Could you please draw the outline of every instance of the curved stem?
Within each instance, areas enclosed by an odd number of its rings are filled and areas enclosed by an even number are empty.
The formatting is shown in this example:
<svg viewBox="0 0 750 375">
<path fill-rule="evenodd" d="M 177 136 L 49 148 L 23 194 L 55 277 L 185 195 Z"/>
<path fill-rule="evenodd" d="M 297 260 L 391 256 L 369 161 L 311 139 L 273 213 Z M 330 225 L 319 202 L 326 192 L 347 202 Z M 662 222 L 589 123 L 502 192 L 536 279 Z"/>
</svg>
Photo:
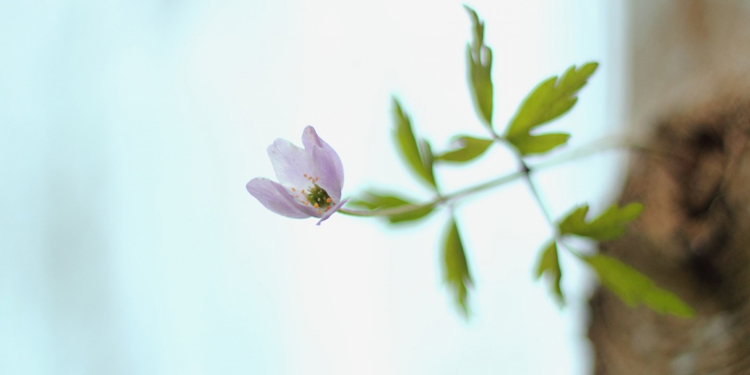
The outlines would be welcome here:
<svg viewBox="0 0 750 375">
<path fill-rule="evenodd" d="M 631 141 L 616 136 L 612 136 L 582 146 L 578 148 L 563 153 L 559 156 L 533 166 L 531 169 L 535 171 L 548 168 L 571 161 L 598 153 L 606 150 L 624 148 L 638 150 L 645 147 L 635 144 Z"/>
<path fill-rule="evenodd" d="M 500 177 L 477 185 L 462 189 L 453 193 L 444 196 L 444 200 L 454 200 L 462 198 L 466 196 L 508 183 L 521 178 L 524 176 L 524 172 L 520 171 L 509 174 Z"/>
<path fill-rule="evenodd" d="M 525 163 L 522 157 L 519 155 L 519 160 L 523 168 L 524 174 L 524 178 L 536 202 L 549 225 L 554 229 L 556 226 L 549 211 L 546 206 L 536 185 L 530 176 L 531 170 Z"/>
<path fill-rule="evenodd" d="M 377 216 L 389 216 L 409 213 L 427 207 L 459 199 L 465 196 L 482 191 L 508 183 L 523 177 L 524 173 L 519 171 L 473 186 L 448 194 L 436 198 L 424 204 L 417 204 L 407 205 L 390 208 L 371 210 L 356 210 L 343 208 L 339 209 L 341 213 L 352 216 L 368 217 Z"/>
<path fill-rule="evenodd" d="M 425 204 L 419 205 L 407 205 L 389 208 L 372 210 L 357 210 L 341 208 L 337 211 L 341 213 L 352 216 L 364 217 L 383 216 L 391 216 L 409 213 L 426 207 L 433 206 L 440 202 L 437 199 Z"/>
<path fill-rule="evenodd" d="M 503 185 L 521 178 L 526 180 L 534 197 L 548 222 L 553 223 L 536 186 L 530 177 L 531 173 L 594 154 L 608 149 L 627 148 L 639 151 L 650 151 L 645 147 L 614 137 L 610 137 L 568 152 L 554 159 L 531 166 L 527 165 L 519 154 L 518 158 L 521 163 L 521 170 L 472 186 L 462 189 L 452 193 L 439 196 L 423 204 L 416 204 L 373 210 L 358 210 L 342 208 L 338 211 L 345 215 L 364 217 L 400 215 L 412 212 L 423 208 L 457 200 L 469 195 Z M 493 134 L 494 141 L 503 142 L 503 138 Z"/>
</svg>

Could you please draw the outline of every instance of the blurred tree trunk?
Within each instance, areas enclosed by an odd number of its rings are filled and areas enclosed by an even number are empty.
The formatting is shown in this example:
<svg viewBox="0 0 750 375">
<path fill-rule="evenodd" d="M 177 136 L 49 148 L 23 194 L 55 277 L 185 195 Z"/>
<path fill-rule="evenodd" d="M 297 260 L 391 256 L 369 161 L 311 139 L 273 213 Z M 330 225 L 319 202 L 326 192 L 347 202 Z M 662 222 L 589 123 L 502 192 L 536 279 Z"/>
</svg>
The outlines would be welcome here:
<svg viewBox="0 0 750 375">
<path fill-rule="evenodd" d="M 598 288 L 590 300 L 591 318 L 589 333 L 595 356 L 594 373 L 598 375 L 645 374 L 750 374 L 750 151 L 750 1 L 676 0 L 640 0 L 631 3 L 630 22 L 631 75 L 630 116 L 634 130 L 646 139 L 647 150 L 634 155 L 621 198 L 621 202 L 642 201 L 647 208 L 621 240 L 600 244 L 600 251 L 622 260 L 653 278 L 658 285 L 675 292 L 697 310 L 696 318 L 682 319 L 659 315 L 644 308 L 630 309 L 605 289 Z"/>
</svg>

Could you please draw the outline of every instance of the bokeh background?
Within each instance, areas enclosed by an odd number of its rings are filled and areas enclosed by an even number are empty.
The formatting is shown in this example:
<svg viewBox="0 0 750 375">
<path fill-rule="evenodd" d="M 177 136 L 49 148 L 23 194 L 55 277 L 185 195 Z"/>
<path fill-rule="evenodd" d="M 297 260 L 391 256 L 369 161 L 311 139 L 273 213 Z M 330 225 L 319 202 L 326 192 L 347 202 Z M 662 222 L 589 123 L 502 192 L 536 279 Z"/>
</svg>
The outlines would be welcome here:
<svg viewBox="0 0 750 375">
<path fill-rule="evenodd" d="M 436 149 L 445 149 L 454 133 L 484 134 L 472 106 L 466 81 L 465 46 L 471 35 L 469 18 L 459 1 L 201 1 L 24 1 L 0 1 L 0 310 L 0 374 L 586 374 L 591 367 L 586 331 L 586 304 L 593 280 L 573 259 L 562 258 L 568 306 L 559 309 L 544 283 L 532 279 L 537 254 L 551 232 L 524 185 L 519 182 L 465 200 L 456 210 L 475 284 L 469 320 L 462 318 L 443 283 L 439 249 L 448 213 L 441 212 L 418 224 L 394 228 L 376 220 L 337 215 L 318 228 L 313 220 L 289 220 L 265 210 L 243 187 L 255 176 L 274 177 L 265 148 L 280 136 L 298 143 L 303 127 L 311 124 L 340 154 L 346 170 L 345 195 L 353 196 L 367 188 L 380 187 L 422 199 L 429 194 L 404 168 L 392 142 L 391 96 L 399 97 L 419 133 L 429 138 Z M 597 60 L 602 66 L 581 95 L 577 109 L 550 127 L 572 131 L 571 149 L 623 131 L 626 82 L 626 8 L 622 2 L 488 1 L 469 2 L 487 22 L 485 42 L 494 49 L 495 121 L 501 127 L 536 83 L 573 65 Z M 588 201 L 598 212 L 616 195 L 624 160 L 618 153 L 606 153 L 538 174 L 542 192 L 555 217 Z M 515 170 L 510 153 L 497 148 L 466 168 L 440 167 L 438 177 L 447 192 Z"/>
</svg>

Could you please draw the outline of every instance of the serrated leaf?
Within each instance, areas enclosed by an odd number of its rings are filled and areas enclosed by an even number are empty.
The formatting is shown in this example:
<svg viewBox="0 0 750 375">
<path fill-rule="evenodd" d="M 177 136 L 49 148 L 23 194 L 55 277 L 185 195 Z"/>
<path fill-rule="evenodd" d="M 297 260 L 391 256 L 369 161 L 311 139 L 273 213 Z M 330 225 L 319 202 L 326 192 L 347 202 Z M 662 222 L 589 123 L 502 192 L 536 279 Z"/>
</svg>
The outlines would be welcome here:
<svg viewBox="0 0 750 375">
<path fill-rule="evenodd" d="M 694 317 L 694 310 L 676 295 L 666 290 L 657 287 L 651 279 L 629 266 L 616 259 L 601 254 L 581 257 L 597 274 L 603 286 L 610 290 L 624 302 L 632 307 L 642 304 L 655 311 L 662 314 L 669 314 L 680 317 Z"/>
<path fill-rule="evenodd" d="M 558 226 L 561 234 L 572 234 L 590 238 L 601 241 L 614 239 L 619 237 L 625 233 L 625 226 L 638 217 L 644 208 L 642 204 L 638 203 L 631 203 L 619 209 L 616 204 L 611 206 L 602 214 L 589 222 L 584 221 L 590 206 L 586 205 L 579 207 L 562 220 Z"/>
<path fill-rule="evenodd" d="M 454 295 L 455 301 L 465 315 L 468 315 L 469 311 L 467 303 L 468 297 L 468 288 L 472 286 L 472 282 L 465 255 L 464 249 L 455 220 L 451 218 L 448 228 L 443 249 L 444 271 L 444 278 L 448 285 Z"/>
<path fill-rule="evenodd" d="M 536 274 L 537 279 L 541 277 L 544 272 L 548 274 L 552 283 L 552 287 L 555 294 L 561 304 L 564 304 L 564 296 L 561 287 L 562 272 L 559 263 L 558 252 L 556 242 L 553 240 L 545 249 L 540 258 Z"/>
<path fill-rule="evenodd" d="M 418 204 L 395 195 L 368 192 L 363 195 L 361 199 L 354 199 L 349 201 L 349 205 L 363 207 L 370 210 L 375 210 L 393 208 L 399 207 L 412 206 L 413 209 L 403 213 L 390 215 L 385 216 L 390 223 L 398 223 L 412 221 L 420 219 L 426 216 L 432 212 L 434 208 L 434 204 Z"/>
<path fill-rule="evenodd" d="M 588 78 L 593 74 L 598 67 L 598 63 L 592 62 L 584 65 L 577 69 L 573 65 L 559 78 L 554 76 L 544 81 L 533 90 L 531 94 L 527 97 L 512 120 L 506 134 L 511 137 L 518 134 L 527 133 L 532 129 L 562 115 L 574 105 L 577 99 L 576 94 L 587 82 Z"/>
<path fill-rule="evenodd" d="M 469 14 L 471 18 L 473 29 L 473 44 L 478 48 L 483 44 L 484 28 L 484 23 L 479 19 L 478 15 L 475 10 L 464 4 L 464 8 L 465 8 Z"/>
<path fill-rule="evenodd" d="M 484 22 L 481 21 L 475 11 L 467 6 L 465 6 L 470 15 L 473 26 L 473 42 L 467 45 L 467 61 L 469 81 L 472 93 L 472 99 L 480 116 L 488 127 L 492 127 L 493 101 L 493 86 L 491 78 L 492 56 L 492 50 L 484 44 Z"/>
<path fill-rule="evenodd" d="M 458 148 L 455 149 L 436 156 L 435 159 L 440 161 L 449 162 L 468 162 L 480 156 L 492 145 L 493 141 L 489 139 L 483 139 L 466 136 L 461 136 L 456 139 L 456 143 L 458 144 Z"/>
<path fill-rule="evenodd" d="M 397 99 L 393 98 L 394 114 L 394 119 L 396 126 L 396 140 L 400 150 L 407 163 L 416 174 L 430 185 L 435 186 L 435 182 L 430 160 L 430 167 L 426 168 L 427 163 L 423 158 L 424 151 L 420 150 L 408 116 L 401 106 Z"/>
<path fill-rule="evenodd" d="M 521 155 L 540 154 L 545 153 L 557 147 L 565 144 L 570 137 L 570 134 L 564 133 L 546 133 L 548 134 L 534 135 L 529 134 L 525 136 L 519 136 L 513 139 L 513 144 L 520 153 Z"/>
<path fill-rule="evenodd" d="M 559 78 L 555 76 L 548 78 L 540 84 L 528 95 L 511 121 L 505 134 L 505 138 L 513 145 L 527 143 L 531 130 L 552 120 L 568 112 L 577 102 L 577 93 L 587 82 L 589 77 L 593 74 L 598 67 L 597 63 L 592 62 L 584 65 L 577 69 L 573 65 Z"/>
</svg>

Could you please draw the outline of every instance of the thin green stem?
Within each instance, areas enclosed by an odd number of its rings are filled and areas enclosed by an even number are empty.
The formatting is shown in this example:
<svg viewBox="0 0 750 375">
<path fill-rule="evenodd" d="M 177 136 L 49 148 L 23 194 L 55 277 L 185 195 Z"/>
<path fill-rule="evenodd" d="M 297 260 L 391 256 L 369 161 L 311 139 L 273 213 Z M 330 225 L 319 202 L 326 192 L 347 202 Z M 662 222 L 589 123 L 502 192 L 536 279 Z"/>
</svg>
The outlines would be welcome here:
<svg viewBox="0 0 750 375">
<path fill-rule="evenodd" d="M 531 166 L 527 165 L 519 154 L 518 157 L 522 166 L 520 171 L 515 172 L 472 186 L 464 188 L 449 194 L 439 195 L 424 204 L 417 204 L 374 210 L 358 210 L 342 208 L 338 212 L 352 216 L 366 217 L 399 215 L 409 213 L 425 207 L 456 201 L 467 196 L 493 188 L 498 187 L 522 178 L 526 180 L 534 197 L 548 222 L 553 223 L 539 192 L 530 175 L 535 172 L 610 149 L 627 148 L 637 151 L 650 152 L 648 148 L 611 137 L 581 147 L 563 154 L 554 159 Z M 492 132 L 494 140 L 499 143 L 504 142 L 503 138 Z"/>
<path fill-rule="evenodd" d="M 508 142 L 508 146 L 513 150 L 520 165 L 521 173 L 529 188 L 537 204 L 550 226 L 554 229 L 556 228 L 549 212 L 544 203 L 537 187 L 533 180 L 531 178 L 532 169 L 527 165 L 522 155 L 515 148 L 515 147 Z M 494 140 L 498 143 L 505 143 L 506 139 L 497 135 L 493 130 L 491 130 Z"/>
<path fill-rule="evenodd" d="M 583 261 L 585 261 L 585 256 L 580 251 L 576 250 L 575 250 L 568 244 L 563 240 L 562 236 L 556 233 L 555 238 L 556 241 L 571 254 Z"/>
<path fill-rule="evenodd" d="M 530 169 L 536 171 L 548 168 L 571 161 L 585 157 L 604 151 L 612 149 L 627 148 L 637 150 L 644 147 L 637 145 L 625 139 L 618 137 L 608 137 L 582 146 L 576 149 L 565 152 L 554 158 L 535 165 Z"/>
<path fill-rule="evenodd" d="M 406 205 L 397 207 L 382 209 L 370 210 L 357 210 L 341 208 L 339 212 L 352 216 L 368 217 L 375 216 L 387 216 L 403 214 L 412 212 L 422 208 L 456 200 L 466 196 L 508 183 L 523 177 L 523 172 L 515 172 L 489 181 L 454 192 L 443 196 L 439 196 L 430 201 L 423 204 L 415 205 Z"/>
<path fill-rule="evenodd" d="M 519 156 L 519 160 L 522 166 L 523 170 L 523 176 L 537 204 L 550 226 L 554 229 L 556 226 L 549 211 L 546 206 L 539 191 L 539 190 L 534 182 L 531 178 L 531 170 L 525 163 L 522 157 Z"/>
<path fill-rule="evenodd" d="M 532 171 L 537 171 L 595 154 L 601 152 L 613 149 L 625 149 L 632 152 L 674 159 L 689 159 L 687 155 L 683 155 L 672 153 L 666 151 L 654 149 L 646 145 L 638 143 L 633 139 L 619 136 L 611 136 L 587 144 L 575 149 L 560 154 L 559 156 L 532 166 Z"/>
<path fill-rule="evenodd" d="M 419 205 L 407 205 L 390 208 L 371 210 L 359 210 L 340 208 L 337 212 L 351 216 L 365 217 L 382 216 L 389 216 L 405 214 L 421 209 L 438 204 L 440 201 L 438 198 L 427 203 Z"/>
<path fill-rule="evenodd" d="M 493 188 L 499 186 L 503 185 L 516 180 L 522 178 L 524 174 L 522 171 L 518 171 L 477 185 L 466 188 L 460 190 L 444 196 L 444 200 L 456 200 L 472 194 Z"/>
</svg>

